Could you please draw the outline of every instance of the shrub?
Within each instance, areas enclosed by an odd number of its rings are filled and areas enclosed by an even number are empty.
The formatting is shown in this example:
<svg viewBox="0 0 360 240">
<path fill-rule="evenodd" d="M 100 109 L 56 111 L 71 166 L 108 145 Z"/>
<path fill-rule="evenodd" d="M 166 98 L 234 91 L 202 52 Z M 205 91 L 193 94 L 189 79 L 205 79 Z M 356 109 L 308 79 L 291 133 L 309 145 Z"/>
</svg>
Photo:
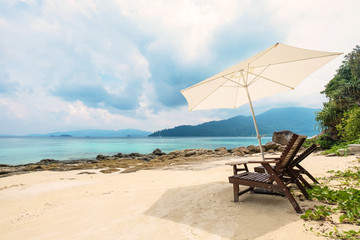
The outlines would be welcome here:
<svg viewBox="0 0 360 240">
<path fill-rule="evenodd" d="M 360 137 L 360 106 L 356 106 L 344 113 L 344 116 L 341 123 L 336 126 L 337 129 L 339 133 L 339 135 L 343 141 L 355 141 L 359 139 Z"/>
</svg>

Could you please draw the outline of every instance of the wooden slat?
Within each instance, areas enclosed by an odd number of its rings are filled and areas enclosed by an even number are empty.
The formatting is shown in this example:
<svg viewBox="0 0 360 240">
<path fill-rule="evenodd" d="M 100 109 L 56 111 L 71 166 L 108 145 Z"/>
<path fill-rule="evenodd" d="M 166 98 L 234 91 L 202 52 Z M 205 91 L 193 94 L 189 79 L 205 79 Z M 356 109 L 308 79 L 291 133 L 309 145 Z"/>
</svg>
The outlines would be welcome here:
<svg viewBox="0 0 360 240">
<path fill-rule="evenodd" d="M 292 167 L 299 163 L 303 160 L 318 148 L 319 147 L 315 144 L 312 145 L 308 148 L 301 154 L 294 159 L 290 166 Z"/>
<path fill-rule="evenodd" d="M 234 178 L 241 179 L 245 180 L 258 182 L 265 183 L 270 183 L 270 176 L 269 174 L 265 174 L 252 172 L 247 172 L 243 173 L 236 175 L 233 176 Z"/>
</svg>

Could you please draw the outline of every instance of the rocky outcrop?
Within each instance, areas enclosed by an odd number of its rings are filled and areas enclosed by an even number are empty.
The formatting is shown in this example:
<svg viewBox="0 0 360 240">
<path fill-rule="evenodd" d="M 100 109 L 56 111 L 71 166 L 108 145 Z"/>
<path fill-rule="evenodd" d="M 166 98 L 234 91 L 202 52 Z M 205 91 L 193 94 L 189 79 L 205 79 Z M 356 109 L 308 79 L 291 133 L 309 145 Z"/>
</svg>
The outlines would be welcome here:
<svg viewBox="0 0 360 240">
<path fill-rule="evenodd" d="M 229 153 L 227 149 L 224 147 L 219 147 L 221 148 L 216 148 L 215 151 L 216 154 L 221 155 L 227 155 Z"/>
<path fill-rule="evenodd" d="M 247 148 L 242 146 L 242 147 L 235 148 L 231 150 L 231 153 L 238 156 L 245 156 L 246 154 L 250 154 L 251 151 Z"/>
<path fill-rule="evenodd" d="M 82 169 L 86 170 L 91 169 L 106 169 L 101 172 L 106 173 L 117 172 L 121 169 L 127 169 L 121 172 L 130 172 L 149 168 L 170 166 L 176 164 L 185 164 L 191 162 L 228 156 L 249 156 L 260 153 L 260 147 L 258 146 L 251 145 L 247 147 L 239 147 L 232 149 L 221 147 L 214 150 L 208 149 L 193 149 L 177 150 L 167 154 L 156 148 L 152 153 L 148 154 L 132 153 L 128 154 L 120 153 L 111 156 L 97 155 L 96 159 L 83 159 L 79 160 L 63 161 L 51 159 L 44 159 L 36 163 L 21 165 L 0 165 L 0 177 L 27 172 L 48 170 L 53 171 L 61 171 L 78 170 Z M 280 145 L 273 142 L 269 142 L 262 146 L 265 152 L 272 153 L 281 149 Z"/>
<path fill-rule="evenodd" d="M 350 144 L 349 143 L 348 148 L 347 154 L 351 155 L 360 154 L 360 144 Z"/>
<path fill-rule="evenodd" d="M 158 149 L 161 152 L 156 151 L 157 152 L 153 151 L 157 154 L 151 153 L 152 154 L 147 154 L 133 153 L 127 154 L 119 153 L 112 156 L 97 155 L 96 159 L 99 160 L 116 160 L 133 159 L 138 160 L 149 161 L 159 156 L 166 154 L 162 152 Z"/>
<path fill-rule="evenodd" d="M 274 132 L 272 138 L 272 142 L 277 143 L 281 145 L 287 145 L 287 144 L 293 135 L 294 133 L 290 131 L 286 130 L 278 132 Z"/>
</svg>

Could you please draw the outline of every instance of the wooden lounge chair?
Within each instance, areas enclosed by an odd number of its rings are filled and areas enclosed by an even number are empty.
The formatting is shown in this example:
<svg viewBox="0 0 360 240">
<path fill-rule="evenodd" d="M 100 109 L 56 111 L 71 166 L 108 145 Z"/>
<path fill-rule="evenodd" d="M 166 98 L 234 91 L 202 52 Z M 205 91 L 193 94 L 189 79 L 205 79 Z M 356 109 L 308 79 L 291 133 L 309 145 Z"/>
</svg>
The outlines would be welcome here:
<svg viewBox="0 0 360 240">
<path fill-rule="evenodd" d="M 280 158 L 262 161 L 242 161 L 227 163 L 225 164 L 233 166 L 234 175 L 229 177 L 229 182 L 233 184 L 234 201 L 239 202 L 239 196 L 249 191 L 252 191 L 257 188 L 283 193 L 288 199 L 297 213 L 301 213 L 302 212 L 298 204 L 287 186 L 291 183 L 295 182 L 297 185 L 301 185 L 295 175 L 291 173 L 289 177 L 284 177 L 284 169 L 288 168 L 305 140 L 306 136 L 294 134 L 290 140 L 286 148 L 280 157 Z M 249 172 L 247 164 L 251 164 L 252 163 L 260 163 L 267 173 L 253 172 Z M 244 191 L 239 191 L 239 185 L 249 186 Z M 238 168 L 239 165 L 243 165 L 243 168 Z M 274 168 L 269 164 L 275 164 Z"/>
<path fill-rule="evenodd" d="M 293 160 L 291 162 L 283 171 L 283 177 L 291 177 L 293 174 L 293 178 L 299 179 L 298 180 L 302 183 L 303 183 L 306 188 L 312 188 L 312 186 L 303 178 L 302 174 L 304 174 L 308 176 L 314 183 L 319 184 L 319 182 L 304 168 L 300 165 L 301 160 L 302 161 L 308 156 L 315 151 L 318 147 L 318 145 L 314 144 L 309 147 L 302 153 L 299 155 Z M 258 166 L 254 168 L 254 172 L 265 173 L 265 170 L 263 166 Z M 305 189 L 301 186 L 300 185 L 300 189 L 303 193 L 306 198 L 308 198 L 308 195 Z"/>
<path fill-rule="evenodd" d="M 296 173 L 303 174 L 307 175 L 314 183 L 319 184 L 319 182 L 305 169 L 300 165 L 300 162 L 303 161 L 303 160 L 317 149 L 318 149 L 319 145 L 313 144 L 308 148 L 301 154 L 294 159 L 291 163 L 289 167 L 292 171 Z M 312 187 L 305 180 L 301 175 L 299 175 L 299 179 L 307 186 Z M 297 167 L 297 169 L 294 169 L 294 167 Z"/>
</svg>

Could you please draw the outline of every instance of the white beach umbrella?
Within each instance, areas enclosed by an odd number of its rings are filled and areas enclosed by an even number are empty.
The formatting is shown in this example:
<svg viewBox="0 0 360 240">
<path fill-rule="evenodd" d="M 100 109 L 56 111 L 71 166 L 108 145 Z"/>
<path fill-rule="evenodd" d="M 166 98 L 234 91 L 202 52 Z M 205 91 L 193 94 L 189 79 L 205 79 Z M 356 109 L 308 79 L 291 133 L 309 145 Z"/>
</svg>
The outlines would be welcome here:
<svg viewBox="0 0 360 240">
<path fill-rule="evenodd" d="M 236 108 L 246 103 L 250 104 L 256 132 L 263 159 L 264 155 L 261 145 L 261 139 L 258 129 L 252 104 L 252 101 L 286 91 L 292 90 L 304 79 L 312 73 L 335 58 L 342 53 L 317 51 L 299 48 L 279 43 L 271 47 L 207 79 L 181 91 L 188 103 L 190 111 L 207 109 L 226 108 Z"/>
</svg>

